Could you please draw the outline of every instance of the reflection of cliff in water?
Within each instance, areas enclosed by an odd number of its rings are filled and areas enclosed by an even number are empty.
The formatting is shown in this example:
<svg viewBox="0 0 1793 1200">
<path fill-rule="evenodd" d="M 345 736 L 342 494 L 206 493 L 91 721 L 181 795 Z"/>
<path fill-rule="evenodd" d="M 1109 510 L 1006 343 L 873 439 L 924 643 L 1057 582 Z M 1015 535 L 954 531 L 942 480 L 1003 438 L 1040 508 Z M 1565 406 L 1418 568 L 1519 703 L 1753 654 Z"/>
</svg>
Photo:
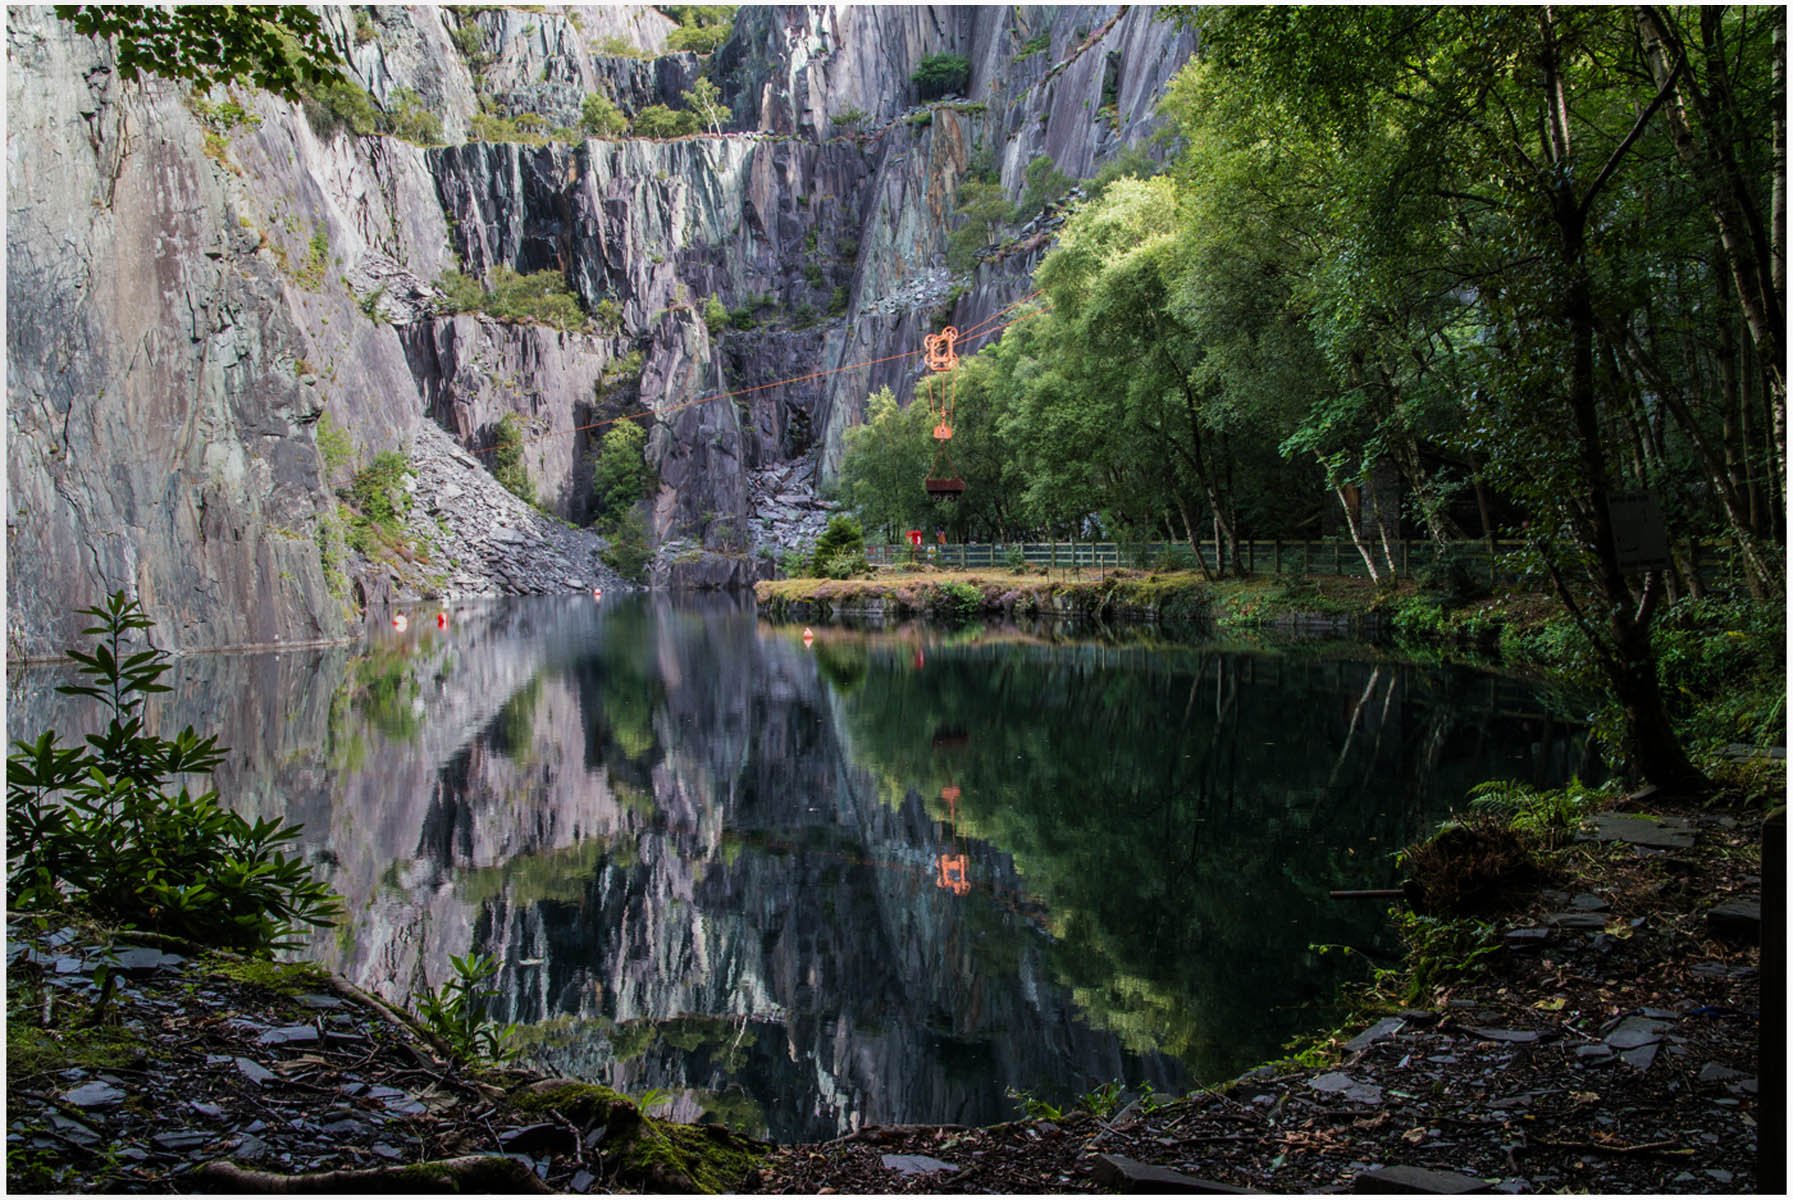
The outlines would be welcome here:
<svg viewBox="0 0 1793 1200">
<path fill-rule="evenodd" d="M 1115 1077 L 1175 1089 L 1258 1060 L 1316 1017 L 1299 1009 L 1331 995 L 1334 961 L 1309 954 L 1309 943 L 1374 941 L 1380 914 L 1325 901 L 1327 887 L 1387 882 L 1388 855 L 1474 780 L 1501 773 L 1548 782 L 1567 775 L 1577 749 L 1517 685 L 1466 672 L 1194 651 L 1119 651 L 1096 646 L 927 645 L 830 631 L 809 651 L 789 632 L 757 628 L 748 605 L 631 599 L 519 602 L 462 612 L 446 631 L 373 632 L 368 650 L 188 659 L 162 722 L 218 730 L 234 752 L 219 787 L 250 811 L 305 820 L 307 846 L 348 902 L 350 924 L 316 939 L 317 956 L 392 1000 L 447 977 L 447 956 L 474 946 L 500 957 L 507 1018 L 524 1022 L 543 1065 L 629 1089 L 693 1089 L 682 1106 L 790 1139 L 883 1120 L 993 1121 L 1015 1112 L 1008 1088 L 1061 1100 Z M 13 735 L 70 719 L 36 671 L 11 681 Z M 964 854 L 965 894 L 941 887 L 944 854 Z"/>
</svg>

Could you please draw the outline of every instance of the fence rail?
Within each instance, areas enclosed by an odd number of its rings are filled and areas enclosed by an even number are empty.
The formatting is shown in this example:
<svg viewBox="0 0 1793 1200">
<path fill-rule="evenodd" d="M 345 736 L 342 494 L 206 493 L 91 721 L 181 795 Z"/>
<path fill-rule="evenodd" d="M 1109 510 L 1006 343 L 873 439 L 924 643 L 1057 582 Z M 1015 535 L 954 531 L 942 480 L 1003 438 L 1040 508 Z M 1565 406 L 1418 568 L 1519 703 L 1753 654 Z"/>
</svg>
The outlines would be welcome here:
<svg viewBox="0 0 1793 1200">
<path fill-rule="evenodd" d="M 1217 569 L 1216 543 L 1211 540 L 1194 544 L 1182 542 L 1123 543 L 1090 541 L 927 544 L 917 549 L 903 543 L 867 545 L 867 559 L 877 566 L 921 561 L 948 568 L 1010 567 L 1020 562 L 1044 569 L 1090 569 L 1195 567 L 1197 555 L 1209 570 Z M 1354 544 L 1344 539 L 1291 540 L 1243 540 L 1236 544 L 1237 565 L 1247 573 L 1370 578 L 1365 562 Z M 1422 538 L 1388 543 L 1396 578 L 1410 578 L 1445 558 L 1454 558 L 1476 577 L 1494 582 L 1514 582 L 1520 576 L 1501 557 L 1521 549 L 1524 543 L 1508 540 L 1455 541 L 1441 545 Z M 1700 546 L 1695 565 L 1708 583 L 1726 577 L 1731 565 L 1714 547 Z"/>
</svg>

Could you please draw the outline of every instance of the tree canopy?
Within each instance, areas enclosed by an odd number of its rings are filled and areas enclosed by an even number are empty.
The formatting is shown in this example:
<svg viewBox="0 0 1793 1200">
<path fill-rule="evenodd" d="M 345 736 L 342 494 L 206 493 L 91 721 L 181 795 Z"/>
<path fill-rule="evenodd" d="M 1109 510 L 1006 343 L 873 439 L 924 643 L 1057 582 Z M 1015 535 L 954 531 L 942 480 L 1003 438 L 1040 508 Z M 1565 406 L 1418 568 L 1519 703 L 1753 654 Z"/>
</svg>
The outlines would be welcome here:
<svg viewBox="0 0 1793 1200">
<path fill-rule="evenodd" d="M 1524 543 L 1516 564 L 1562 600 L 1626 716 L 1625 757 L 1654 782 L 1698 785 L 1665 720 L 1650 632 L 1664 601 L 1704 592 L 1695 548 L 1720 546 L 1756 598 L 1784 595 L 1785 498 L 1784 275 L 1784 11 L 1759 8 L 1325 7 L 1182 9 L 1201 30 L 1202 51 L 1178 76 L 1160 110 L 1180 147 L 1163 173 L 1108 179 L 1075 209 L 1035 274 L 1041 308 L 959 367 L 956 458 L 968 488 L 945 522 L 960 536 L 1058 534 L 1198 538 L 1219 544 L 1222 570 L 1238 569 L 1237 541 L 1338 530 L 1378 580 L 1392 575 L 1397 538 L 1503 537 Z M 881 398 L 842 462 L 843 492 L 875 529 L 925 505 L 913 463 L 929 455 L 927 423 Z M 1646 569 L 1622 561 L 1613 511 L 1649 494 L 1667 519 L 1671 559 Z M 953 248 L 965 267 L 1002 235 L 1004 194 L 988 179 L 968 178 Z"/>
<path fill-rule="evenodd" d="M 215 85 L 243 81 L 296 101 L 303 83 L 334 78 L 343 59 L 317 12 L 297 5 L 208 5 L 186 4 L 169 6 L 55 6 L 55 13 L 82 33 L 109 39 L 115 47 L 117 68 L 121 77 L 131 81 L 146 73 L 189 82 L 202 90 Z"/>
</svg>

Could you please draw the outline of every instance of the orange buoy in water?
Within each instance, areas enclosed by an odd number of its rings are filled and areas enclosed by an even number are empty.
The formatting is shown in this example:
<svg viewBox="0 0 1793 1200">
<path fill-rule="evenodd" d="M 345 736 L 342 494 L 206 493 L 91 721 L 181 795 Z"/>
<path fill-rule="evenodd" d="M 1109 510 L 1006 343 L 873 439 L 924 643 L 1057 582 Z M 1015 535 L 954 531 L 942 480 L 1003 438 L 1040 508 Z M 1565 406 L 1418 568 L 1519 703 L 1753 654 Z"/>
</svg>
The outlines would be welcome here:
<svg viewBox="0 0 1793 1200">
<path fill-rule="evenodd" d="M 392 616 L 392 627 L 396 630 L 401 632 L 406 630 L 408 626 L 408 619 L 405 614 L 399 613 Z"/>
<path fill-rule="evenodd" d="M 802 634 L 802 640 L 806 648 L 810 647 L 813 643 L 815 639 L 813 632 L 809 627 L 805 627 Z"/>
<path fill-rule="evenodd" d="M 440 611 L 436 616 L 436 626 L 440 629 L 446 629 L 449 624 L 449 619 L 448 614 L 444 611 Z"/>
</svg>

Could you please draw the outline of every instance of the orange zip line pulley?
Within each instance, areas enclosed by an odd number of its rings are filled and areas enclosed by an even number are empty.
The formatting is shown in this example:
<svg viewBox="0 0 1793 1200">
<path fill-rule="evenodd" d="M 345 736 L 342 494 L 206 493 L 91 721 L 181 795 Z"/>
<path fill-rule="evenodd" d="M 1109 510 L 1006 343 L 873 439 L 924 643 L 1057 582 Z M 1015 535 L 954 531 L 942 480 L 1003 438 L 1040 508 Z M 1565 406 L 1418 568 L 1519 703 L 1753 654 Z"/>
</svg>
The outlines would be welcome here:
<svg viewBox="0 0 1793 1200">
<path fill-rule="evenodd" d="M 923 483 L 930 498 L 941 500 L 957 499 L 965 490 L 964 480 L 954 473 L 949 446 L 956 406 L 956 369 L 958 365 L 956 345 L 961 333 L 957 328 L 949 325 L 936 334 L 927 335 L 924 339 L 925 366 L 934 373 L 923 385 L 934 421 L 933 434 L 936 444 L 935 458 L 932 471 Z"/>
</svg>

